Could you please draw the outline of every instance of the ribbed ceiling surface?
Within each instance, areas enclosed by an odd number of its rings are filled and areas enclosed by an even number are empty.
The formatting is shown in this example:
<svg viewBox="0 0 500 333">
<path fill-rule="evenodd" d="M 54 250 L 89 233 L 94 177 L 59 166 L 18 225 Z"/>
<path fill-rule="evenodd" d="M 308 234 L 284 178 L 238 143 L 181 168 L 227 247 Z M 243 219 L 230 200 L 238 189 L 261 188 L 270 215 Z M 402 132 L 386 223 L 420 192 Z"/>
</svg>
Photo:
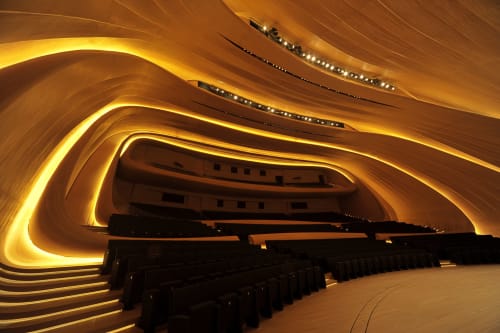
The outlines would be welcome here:
<svg viewBox="0 0 500 333">
<path fill-rule="evenodd" d="M 38 265 L 93 260 L 101 254 L 104 238 L 83 230 L 80 225 L 99 222 L 97 195 L 106 189 L 106 174 L 123 142 L 137 133 L 157 135 L 278 157 L 297 158 L 334 165 L 353 174 L 357 181 L 373 191 L 392 218 L 453 231 L 472 230 L 499 235 L 500 161 L 500 76 L 500 7 L 497 1 L 241 1 L 141 1 L 125 0 L 59 1 L 45 0 L 33 1 L 1 0 L 0 5 L 0 167 L 0 229 L 2 261 L 18 265 Z M 278 45 L 248 24 L 248 18 L 278 29 L 281 34 L 313 54 L 325 57 L 350 71 L 378 77 L 397 86 L 394 92 L 357 83 L 319 69 Z M 204 81 L 275 108 L 345 123 L 351 129 L 334 129 L 276 117 L 211 95 L 186 81 Z M 291 75 L 258 59 L 265 59 L 295 75 Z"/>
</svg>

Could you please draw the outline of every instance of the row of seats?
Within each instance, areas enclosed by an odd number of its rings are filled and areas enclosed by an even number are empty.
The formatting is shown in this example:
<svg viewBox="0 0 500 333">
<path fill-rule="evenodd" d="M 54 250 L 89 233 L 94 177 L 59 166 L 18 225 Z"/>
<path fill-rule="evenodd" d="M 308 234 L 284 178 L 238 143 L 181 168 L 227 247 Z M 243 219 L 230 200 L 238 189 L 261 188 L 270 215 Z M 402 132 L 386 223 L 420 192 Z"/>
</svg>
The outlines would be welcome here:
<svg viewBox="0 0 500 333">
<path fill-rule="evenodd" d="M 370 222 L 364 221 L 357 221 L 359 222 L 343 223 L 342 226 L 342 230 L 349 232 L 361 232 L 369 234 L 380 233 L 433 233 L 436 231 L 433 229 L 428 227 L 410 224 L 402 222 L 390 221 Z"/>
<path fill-rule="evenodd" d="M 135 202 L 131 202 L 130 207 L 131 212 L 137 214 L 137 215 L 150 214 L 157 216 L 172 217 L 183 219 L 192 220 L 201 220 L 205 218 L 201 213 L 192 209 L 186 208 L 172 207 L 162 206 L 151 204 L 139 203 Z"/>
<path fill-rule="evenodd" d="M 355 278 L 373 274 L 397 270 L 414 268 L 440 266 L 439 260 L 431 254 L 423 250 L 411 249 L 386 243 L 382 241 L 363 238 L 352 238 L 350 239 L 299 240 L 290 240 L 266 241 L 267 247 L 281 253 L 291 254 L 298 258 L 312 260 L 313 264 L 320 265 L 325 272 L 331 272 L 334 278 L 340 282 Z"/>
<path fill-rule="evenodd" d="M 138 255 L 147 256 L 153 258 L 166 258 L 172 262 L 185 262 L 191 260 L 198 260 L 211 255 L 211 253 L 236 253 L 239 251 L 258 251 L 259 247 L 244 242 L 234 241 L 217 241 L 219 240 L 202 241 L 145 240 L 115 239 L 109 239 L 107 247 L 104 256 L 101 270 L 102 274 L 109 274 L 115 264 L 115 261 L 132 255 Z"/>
<path fill-rule="evenodd" d="M 161 216 L 195 220 L 243 220 L 247 219 L 268 220 L 293 220 L 319 222 L 354 222 L 367 221 L 360 218 L 348 216 L 341 213 L 331 211 L 325 212 L 308 212 L 284 213 L 256 212 L 250 212 L 240 211 L 236 212 L 208 210 L 198 211 L 184 208 L 160 206 L 156 205 L 139 203 L 131 203 L 132 210 L 138 214 L 142 214 L 146 213 Z"/>
<path fill-rule="evenodd" d="M 184 281 L 190 282 L 190 283 L 208 278 L 215 278 L 241 271 L 247 270 L 252 267 L 259 267 L 283 262 L 286 256 L 262 251 L 253 254 L 247 253 L 222 253 L 217 257 L 203 260 L 163 265 L 147 265 L 143 264 L 129 270 L 125 279 L 123 293 L 121 300 L 125 309 L 131 309 L 136 303 L 140 302 L 142 294 L 146 290 L 157 288 L 164 283 L 174 283 Z"/>
<path fill-rule="evenodd" d="M 496 238 L 490 235 L 478 235 L 474 233 L 438 233 L 438 234 L 403 236 L 399 236 L 391 237 L 391 241 L 395 244 L 403 245 L 409 247 L 423 249 L 431 253 L 442 260 L 450 260 L 458 264 L 472 264 L 495 263 L 500 263 L 500 238 Z"/>
<path fill-rule="evenodd" d="M 141 316 L 138 325 L 148 331 L 154 331 L 158 326 L 168 323 L 168 332 L 241 332 L 243 325 L 257 327 L 261 316 L 270 317 L 273 311 L 282 309 L 284 304 L 288 304 L 304 295 L 325 287 L 324 275 L 319 266 L 313 266 L 309 260 L 298 260 L 286 255 L 260 249 L 259 247 L 236 241 L 188 241 L 109 240 L 107 254 L 103 262 L 103 272 L 110 271 L 110 283 L 114 289 L 123 286 L 122 300 L 125 310 L 133 308 L 135 304 L 142 300 Z"/>
<path fill-rule="evenodd" d="M 243 240 L 248 239 L 248 235 L 255 234 L 281 233 L 300 232 L 338 232 L 342 230 L 326 223 L 320 224 L 317 223 L 313 224 L 258 224 L 230 223 L 216 222 L 215 227 L 223 233 L 229 235 L 238 235 Z"/>
<path fill-rule="evenodd" d="M 228 235 L 238 235 L 241 239 L 246 240 L 250 234 L 294 232 L 342 232 L 340 231 L 365 233 L 371 238 L 375 239 L 375 233 L 431 233 L 435 230 L 426 227 L 392 221 L 376 222 L 359 221 L 342 224 L 342 229 L 326 224 L 297 225 L 269 224 L 242 224 L 217 222 L 214 229 L 202 223 L 190 220 L 174 218 L 162 218 L 114 214 L 109 218 L 108 230 L 111 235 L 135 237 L 167 237 L 172 238 L 195 237 L 204 237 Z M 282 214 L 243 213 L 244 217 L 251 218 L 261 218 L 263 214 L 269 218 L 278 219 L 283 218 Z M 294 214 L 288 218 L 295 219 L 318 219 L 324 213 L 318 213 L 317 215 L 301 214 Z M 219 212 L 215 215 L 228 219 L 233 218 L 242 219 L 242 213 L 224 212 Z M 331 219 L 332 215 L 326 218 Z"/>
<path fill-rule="evenodd" d="M 325 287 L 324 272 L 331 272 L 334 278 L 340 282 L 368 275 L 396 270 L 440 266 L 436 253 L 442 253 L 462 264 L 496 262 L 500 256 L 498 239 L 472 234 L 439 235 L 394 236 L 393 245 L 383 241 L 364 238 L 266 241 L 267 252 L 245 242 L 231 241 L 182 241 L 110 240 L 103 264 L 103 272 L 110 272 L 110 285 L 114 288 L 123 288 L 121 300 L 125 310 L 132 309 L 137 303 L 142 302 L 141 314 L 138 325 L 148 332 L 153 332 L 161 325 L 167 325 L 170 333 L 209 332 L 241 332 L 244 326 L 258 327 L 261 317 L 271 317 L 273 312 L 312 292 Z M 276 226 L 257 225 L 272 228 Z"/>
<path fill-rule="evenodd" d="M 447 247 L 445 251 L 450 260 L 459 265 L 484 264 L 489 264 L 493 263 L 498 264 L 500 263 L 500 243 L 497 243 L 497 246 L 484 247 L 478 246 L 459 246 Z"/>
<path fill-rule="evenodd" d="M 254 213 L 250 212 L 232 212 L 210 211 L 204 211 L 203 214 L 206 218 L 214 220 L 220 220 L 227 219 L 231 220 L 250 219 L 281 220 L 291 220 L 317 222 L 341 222 L 358 221 L 358 219 L 335 212 L 300 212 L 284 214 L 286 213 L 270 213 L 258 212 Z"/>
<path fill-rule="evenodd" d="M 134 237 L 169 237 L 173 238 L 194 237 L 207 237 L 224 235 L 218 231 L 200 222 L 189 220 L 169 218 L 169 219 L 152 217 L 128 215 L 114 214 L 110 218 L 108 224 L 108 231 L 110 235 Z"/>
<path fill-rule="evenodd" d="M 429 253 L 418 251 L 393 250 L 389 251 L 368 252 L 332 257 L 326 257 L 326 263 L 327 271 L 332 272 L 332 276 L 338 281 L 341 282 L 356 278 L 380 273 L 410 269 L 430 267 L 440 267 L 440 263 Z"/>
<path fill-rule="evenodd" d="M 208 247 L 201 249 L 185 247 L 163 247 L 156 253 L 152 255 L 131 249 L 117 249 L 119 257 L 113 261 L 109 282 L 112 289 L 118 289 L 122 287 L 126 276 L 132 272 L 142 270 L 198 263 L 208 262 L 224 258 L 254 256 L 262 251 L 257 247 L 252 247 L 249 246 L 240 248 L 231 248 L 229 253 L 226 247 L 219 248 L 217 247 Z"/>
<path fill-rule="evenodd" d="M 294 299 L 298 299 L 325 286 L 323 275 L 319 267 L 314 267 L 307 261 L 292 261 L 281 264 L 275 264 L 263 267 L 258 267 L 212 279 L 208 278 L 198 283 L 167 282 L 163 283 L 156 289 L 147 290 L 144 294 L 142 308 L 142 312 L 139 324 L 145 331 L 153 331 L 157 325 L 168 322 L 168 331 L 172 333 L 225 332 L 241 332 L 244 324 L 250 327 L 259 327 L 260 317 L 272 317 L 273 310 L 283 310 L 283 305 L 292 303 Z"/>
</svg>

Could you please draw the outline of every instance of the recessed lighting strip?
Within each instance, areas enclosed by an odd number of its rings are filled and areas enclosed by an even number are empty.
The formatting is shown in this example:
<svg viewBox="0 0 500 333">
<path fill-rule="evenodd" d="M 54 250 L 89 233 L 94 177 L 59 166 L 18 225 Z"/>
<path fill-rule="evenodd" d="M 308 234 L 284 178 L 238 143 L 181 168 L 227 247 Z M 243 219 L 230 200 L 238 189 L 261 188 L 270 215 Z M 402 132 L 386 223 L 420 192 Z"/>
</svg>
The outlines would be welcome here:
<svg viewBox="0 0 500 333">
<path fill-rule="evenodd" d="M 242 115 L 228 112 L 224 110 L 199 102 L 193 101 L 195 103 L 202 106 L 224 114 L 229 116 L 234 117 L 254 123 L 269 127 L 273 130 L 280 129 L 290 131 L 297 133 L 301 133 L 310 135 L 318 137 L 331 138 L 335 138 L 334 133 L 330 134 L 318 133 L 319 132 L 314 133 L 310 131 L 305 131 L 287 127 L 277 123 L 265 122 L 263 123 Z"/>
<path fill-rule="evenodd" d="M 349 71 L 339 66 L 335 65 L 329 60 L 306 51 L 299 45 L 288 40 L 281 36 L 275 27 L 267 27 L 266 25 L 262 25 L 252 20 L 249 20 L 250 25 L 259 31 L 271 40 L 280 45 L 292 53 L 305 61 L 314 65 L 324 70 L 358 82 L 391 91 L 396 90 L 395 86 L 374 77 L 370 77 L 366 74 L 361 74 Z"/>
<path fill-rule="evenodd" d="M 59 282 L 71 280 L 83 280 L 89 278 L 95 278 L 101 276 L 100 274 L 94 274 L 92 275 L 88 275 L 64 277 L 53 277 L 46 279 L 42 279 L 34 280 L 36 279 L 24 280 L 17 280 L 9 278 L 1 277 L 0 275 L 0 282 L 13 284 L 12 283 L 21 285 L 24 284 L 33 284 L 51 282 Z"/>
<path fill-rule="evenodd" d="M 39 333 L 53 331 L 66 327 L 75 325 L 81 323 L 94 321 L 97 319 L 117 314 L 123 312 L 123 310 L 116 310 L 112 311 L 87 317 L 77 320 L 61 324 L 32 331 L 30 332 L 33 333 Z M 71 329 L 67 329 L 66 331 L 72 331 Z"/>
<path fill-rule="evenodd" d="M 75 293 L 70 295 L 57 297 L 47 298 L 40 299 L 31 301 L 15 302 L 17 301 L 9 302 L 8 300 L 4 302 L 0 302 L 0 307 L 14 307 L 30 305 L 37 304 L 45 303 L 69 299 L 101 294 L 109 293 L 109 289 L 102 289 L 96 291 L 80 293 Z"/>
<path fill-rule="evenodd" d="M 220 96 L 227 99 L 261 111 L 288 118 L 300 121 L 303 121 L 319 125 L 333 127 L 344 128 L 344 123 L 340 122 L 306 116 L 286 111 L 263 104 L 254 101 L 218 87 L 198 80 L 198 87 Z"/>
<path fill-rule="evenodd" d="M 133 323 L 128 325 L 112 330 L 111 330 L 106 333 L 116 333 L 121 332 L 134 328 L 136 326 L 135 323 Z"/>
<path fill-rule="evenodd" d="M 60 274 L 78 273 L 82 273 L 82 276 L 89 276 L 84 274 L 87 273 L 99 273 L 101 269 L 97 268 L 81 269 L 74 270 L 68 269 L 70 270 L 51 271 L 31 272 L 28 271 L 24 272 L 14 271 L 0 267 L 0 277 L 2 272 L 3 273 L 13 276 L 11 275 L 20 276 L 28 276 L 33 277 L 38 276 L 42 277 L 47 275 L 50 276 L 56 276 Z"/>
<path fill-rule="evenodd" d="M 351 98 L 367 102 L 385 106 L 394 107 L 393 105 L 388 104 L 380 102 L 366 98 L 354 95 L 341 91 L 332 88 L 316 82 L 314 82 L 290 71 L 289 70 L 270 61 L 258 55 L 236 43 L 227 37 L 223 36 L 223 38 L 230 42 L 234 46 L 246 53 L 262 62 L 263 62 L 277 70 L 301 80 L 307 83 L 326 90 L 331 92 Z"/>
<path fill-rule="evenodd" d="M 45 289 L 35 290 L 11 291 L 4 290 L 0 289 L 0 297 L 3 296 L 29 295 L 40 295 L 49 294 L 55 292 L 61 292 L 86 288 L 101 287 L 107 287 L 108 282 L 97 282 L 93 283 L 73 285 L 62 287 L 58 287 Z"/>
<path fill-rule="evenodd" d="M 26 322 L 43 319 L 47 319 L 55 317 L 66 314 L 73 313 L 81 311 L 89 310 L 105 306 L 117 304 L 119 303 L 119 299 L 114 299 L 102 302 L 101 302 L 79 307 L 66 309 L 61 311 L 53 312 L 46 314 L 29 316 L 29 317 L 16 318 L 12 319 L 0 320 L 0 325 L 2 326 L 9 325 Z M 123 310 L 114 310 L 120 312 Z"/>
</svg>

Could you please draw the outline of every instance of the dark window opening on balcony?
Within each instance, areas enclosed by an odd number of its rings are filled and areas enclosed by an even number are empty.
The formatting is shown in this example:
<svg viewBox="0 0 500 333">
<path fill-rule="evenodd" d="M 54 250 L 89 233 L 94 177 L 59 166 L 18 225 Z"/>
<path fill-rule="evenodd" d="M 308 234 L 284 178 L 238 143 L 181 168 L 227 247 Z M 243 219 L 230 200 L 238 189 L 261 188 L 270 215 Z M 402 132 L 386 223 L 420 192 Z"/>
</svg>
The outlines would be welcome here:
<svg viewBox="0 0 500 333">
<path fill-rule="evenodd" d="M 306 202 L 291 202 L 291 208 L 294 209 L 307 209 L 308 207 L 308 203 Z"/>
<path fill-rule="evenodd" d="M 185 200 L 185 197 L 182 195 L 171 193 L 163 193 L 162 196 L 162 201 L 175 203 L 184 204 Z"/>
</svg>

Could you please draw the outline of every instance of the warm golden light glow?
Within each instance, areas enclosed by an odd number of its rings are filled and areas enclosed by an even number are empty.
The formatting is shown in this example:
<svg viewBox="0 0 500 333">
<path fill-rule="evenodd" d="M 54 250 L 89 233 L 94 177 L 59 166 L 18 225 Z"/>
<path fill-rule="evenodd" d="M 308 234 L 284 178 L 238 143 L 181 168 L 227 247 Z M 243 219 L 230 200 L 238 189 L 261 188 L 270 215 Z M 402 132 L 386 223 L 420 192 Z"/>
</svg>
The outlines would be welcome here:
<svg viewBox="0 0 500 333">
<path fill-rule="evenodd" d="M 61 264 L 65 265 L 100 262 L 101 258 L 67 258 L 49 253 L 36 247 L 31 243 L 28 231 L 28 222 L 34 210 L 34 203 L 38 202 L 48 181 L 55 170 L 71 148 L 92 124 L 104 115 L 114 110 L 125 107 L 136 107 L 149 108 L 174 113 L 238 131 L 268 138 L 344 151 L 376 160 L 404 173 L 419 181 L 443 196 L 453 203 L 474 223 L 474 217 L 460 204 L 460 200 L 455 193 L 451 193 L 434 184 L 427 178 L 392 162 L 371 154 L 329 143 L 298 138 L 231 123 L 203 116 L 190 111 L 167 108 L 160 104 L 150 101 L 135 102 L 127 101 L 116 101 L 105 106 L 81 123 L 59 144 L 40 173 L 38 178 L 23 207 L 17 216 L 9 231 L 4 244 L 4 251 L 9 262 L 20 265 L 22 261 L 14 255 L 14 251 L 22 244 L 24 249 L 31 249 L 31 264 L 38 265 L 42 263 L 46 265 Z M 255 149 L 237 146 L 212 140 L 208 142 L 200 139 L 197 135 L 191 134 L 183 139 L 202 142 L 217 146 L 221 146 L 238 151 L 255 152 Z M 280 153 L 274 156 L 296 159 L 300 155 Z M 304 160 L 327 163 L 326 159 L 320 159 L 316 157 L 309 156 Z M 335 170 L 340 172 L 349 179 L 354 180 L 345 171 L 335 167 Z M 95 208 L 99 191 L 96 191 L 93 206 Z M 23 254 L 24 265 L 28 264 L 27 257 Z M 107 170 L 104 170 L 100 177 L 101 182 Z M 113 157 L 111 156 L 107 163 L 111 163 Z M 102 225 L 96 221 L 94 225 Z M 315 164 L 301 164 L 310 166 Z M 224 156 L 223 152 L 218 155 Z"/>
<path fill-rule="evenodd" d="M 416 172 L 390 161 L 373 154 L 367 153 L 338 145 L 335 145 L 330 143 L 298 138 L 248 127 L 242 125 L 229 123 L 190 113 L 190 112 L 171 110 L 171 112 L 178 113 L 182 113 L 186 116 L 195 118 L 206 122 L 233 129 L 239 131 L 252 134 L 257 136 L 261 136 L 289 142 L 295 142 L 313 146 L 326 148 L 348 152 L 381 162 L 413 178 L 441 195 L 447 199 L 452 203 L 469 218 L 478 231 L 479 227 L 475 221 L 474 214 L 470 212 L 466 205 L 462 204 L 460 196 L 451 192 L 437 184 L 433 184 L 433 181 L 424 175 L 420 175 Z M 141 106 L 168 111 L 160 105 L 144 104 Z M 279 152 L 279 156 L 283 157 L 298 156 L 295 154 L 288 154 Z M 224 143 L 225 147 L 231 147 L 232 144 Z M 215 142 L 211 141 L 210 144 L 218 145 Z M 246 148 L 240 147 L 238 149 L 248 150 Z M 312 158 L 312 160 L 318 161 L 318 158 Z"/>
<path fill-rule="evenodd" d="M 4 237 L 3 250 L 2 252 L 7 262 L 19 266 L 42 266 L 65 265 L 74 265 L 94 263 L 101 263 L 103 258 L 91 258 L 87 257 L 83 254 L 81 258 L 71 257 L 71 258 L 51 253 L 34 245 L 30 237 L 28 227 L 34 211 L 46 187 L 54 172 L 73 146 L 81 137 L 98 119 L 112 110 L 127 105 L 116 103 L 102 108 L 86 119 L 73 129 L 59 144 L 54 150 L 45 163 L 42 165 L 34 183 L 25 200 L 24 204 L 9 227 L 9 229 Z"/>
<path fill-rule="evenodd" d="M 49 288 L 40 290 L 34 290 L 12 291 L 8 291 L 0 290 L 0 295 L 24 295 L 28 294 L 33 295 L 37 295 L 50 294 L 51 292 L 60 291 L 76 290 L 88 287 L 100 287 L 98 286 L 106 287 L 108 282 L 96 282 L 94 283 L 88 283 L 84 284 L 72 285 L 64 287 Z"/>
<path fill-rule="evenodd" d="M 114 310 L 116 311 L 112 311 L 97 315 L 91 316 L 86 317 L 86 318 L 69 322 L 62 324 L 49 327 L 33 331 L 31 332 L 34 333 L 39 333 L 51 331 L 62 328 L 85 322 L 90 321 L 92 321 L 101 318 L 107 317 L 112 315 L 117 314 L 122 312 L 122 310 Z"/>
<path fill-rule="evenodd" d="M 0 268 L 0 272 L 6 272 L 10 275 L 23 276 L 38 276 L 42 277 L 45 275 L 55 275 L 59 274 L 76 273 L 85 273 L 94 272 L 98 274 L 99 270 L 98 268 L 78 269 L 74 270 L 70 269 L 58 272 L 59 271 L 33 272 L 19 272 L 6 269 L 2 268 Z"/>
<path fill-rule="evenodd" d="M 93 291 L 95 292 L 76 293 L 66 296 L 46 298 L 41 299 L 32 301 L 20 302 L 12 301 L 14 302 L 0 302 L 0 306 L 9 307 L 25 306 L 30 305 L 45 303 L 57 301 L 70 299 L 73 298 L 78 298 L 84 296 L 88 296 L 102 294 L 109 293 L 109 289 L 102 289 L 104 290 Z"/>
<path fill-rule="evenodd" d="M 57 277 L 48 279 L 30 280 L 15 280 L 2 277 L 0 277 L 0 282 L 11 283 L 15 283 L 21 285 L 35 285 L 40 283 L 51 282 L 59 282 L 75 280 L 82 279 L 82 277 L 83 276 L 73 276 L 71 277 Z M 100 275 L 101 274 L 97 274 L 93 275 L 89 275 L 84 277 L 83 278 L 95 277 L 99 277 Z"/>
<path fill-rule="evenodd" d="M 128 325 L 121 327 L 120 328 L 109 331 L 107 332 L 110 333 L 116 333 L 125 331 L 136 326 L 135 324 L 131 324 L 129 325 Z"/>
<path fill-rule="evenodd" d="M 370 2 L 370 6 L 357 6 L 343 0 L 332 5 L 324 1 L 284 2 L 226 0 L 220 1 L 185 1 L 95 0 L 89 1 L 3 1 L 0 9 L 0 89 L 0 307 L 6 310 L 0 317 L 0 330 L 47 332 L 60 331 L 134 331 L 139 308 L 126 314 L 119 310 L 119 290 L 110 291 L 105 276 L 98 276 L 108 240 L 120 238 L 105 233 L 109 215 L 136 212 L 130 203 L 138 197 L 146 204 L 160 203 L 161 193 L 172 184 L 172 191 L 187 198 L 183 208 L 204 211 L 218 195 L 230 202 L 223 209 L 230 212 L 234 202 L 246 196 L 248 212 L 281 210 L 294 213 L 289 198 L 312 198 L 307 212 L 332 210 L 348 217 L 362 217 L 372 221 L 394 220 L 433 227 L 440 232 L 477 232 L 499 236 L 498 210 L 500 194 L 499 77 L 495 72 L 500 54 L 498 8 L 490 2 L 460 2 L 460 6 L 449 6 L 438 1 L 426 3 Z M 330 273 L 326 275 L 327 289 L 337 285 Z M 217 240 L 237 241 L 238 236 L 219 236 Z M 252 235 L 248 242 L 266 246 Z M 455 267 L 453 263 L 441 262 L 443 268 Z M 138 178 L 146 183 L 134 187 Z M 285 237 L 305 237 L 291 233 Z M 263 204 L 253 201 L 259 195 Z"/>
<path fill-rule="evenodd" d="M 40 319 L 48 319 L 51 317 L 55 317 L 59 315 L 91 309 L 99 307 L 106 305 L 116 304 L 119 302 L 118 299 L 113 300 L 102 302 L 97 303 L 90 305 L 64 310 L 59 311 L 44 315 L 39 315 L 27 317 L 13 319 L 9 319 L 5 320 L 0 319 L 0 325 L 6 325 L 13 324 L 35 320 Z"/>
<path fill-rule="evenodd" d="M 478 207 L 490 207 L 472 194 L 462 195 L 455 183 L 448 183 L 427 169 L 408 160 L 402 160 L 393 152 L 389 144 L 382 143 L 373 150 L 364 147 L 358 142 L 343 141 L 343 136 L 357 133 L 337 133 L 333 128 L 329 138 L 309 139 L 313 137 L 286 130 L 285 126 L 274 132 L 272 127 L 260 129 L 245 125 L 236 118 L 217 119 L 197 109 L 191 101 L 174 99 L 175 94 L 146 93 L 153 87 L 172 84 L 180 93 L 184 88 L 176 79 L 211 81 L 242 96 L 248 96 L 271 105 L 284 105 L 289 110 L 311 109 L 313 117 L 338 115 L 360 131 L 379 135 L 395 145 L 410 142 L 452 161 L 456 159 L 469 163 L 481 170 L 500 172 L 500 167 L 495 163 L 494 138 L 478 138 L 478 144 L 462 140 L 456 144 L 445 135 L 440 135 L 426 116 L 437 114 L 443 117 L 465 111 L 481 116 L 472 119 L 480 124 L 484 123 L 483 117 L 490 117 L 492 122 L 498 119 L 498 113 L 485 102 L 474 107 L 468 102 L 455 110 L 442 109 L 439 105 L 454 105 L 460 95 L 437 89 L 449 86 L 436 84 L 431 75 L 422 76 L 430 81 L 429 88 L 421 88 L 427 81 L 414 79 L 415 88 L 404 84 L 411 76 L 400 73 L 402 66 L 397 66 L 380 85 L 391 88 L 386 82 L 402 82 L 401 96 L 383 93 L 375 89 L 346 85 L 346 80 L 337 80 L 328 74 L 326 78 L 318 74 L 318 80 L 325 80 L 357 95 L 370 97 L 384 105 L 391 105 L 402 114 L 417 115 L 422 107 L 424 120 L 412 131 L 406 131 L 407 127 L 415 125 L 401 116 L 402 125 L 382 121 L 387 110 L 373 106 L 373 110 L 356 102 L 339 99 L 338 104 L 327 103 L 325 93 L 318 89 L 297 84 L 297 78 L 282 77 L 283 73 L 270 73 L 256 65 L 248 64 L 233 52 L 233 47 L 219 37 L 221 29 L 207 32 L 207 45 L 200 57 L 189 45 L 177 45 L 163 40 L 145 26 L 103 20 L 99 15 L 93 18 L 69 16 L 60 8 L 54 8 L 54 13 L 47 13 L 33 5 L 33 10 L 1 10 L 4 15 L 21 16 L 28 14 L 25 22 L 35 19 L 53 19 L 55 25 L 67 19 L 62 26 L 71 27 L 83 22 L 100 25 L 83 34 L 86 28 L 64 35 L 52 32 L 33 36 L 22 31 L 0 42 L 0 69 L 4 74 L 11 70 L 21 70 L 32 63 L 56 56 L 84 53 L 88 51 L 131 58 L 135 63 L 144 65 L 145 87 L 135 82 L 125 84 L 131 89 L 106 98 L 95 110 L 89 110 L 67 121 L 77 124 L 56 146 L 49 145 L 51 152 L 23 184 L 15 184 L 19 189 L 9 207 L 15 207 L 6 216 L 0 239 L 0 253 L 2 261 L 10 265 L 40 267 L 100 263 L 102 258 L 92 257 L 85 250 L 69 255 L 39 244 L 34 244 L 29 232 L 30 223 L 44 223 L 36 218 L 36 210 L 51 180 L 65 158 L 82 137 L 98 124 L 104 116 L 124 108 L 147 109 L 167 112 L 179 119 L 193 119 L 238 133 L 311 148 L 311 154 L 278 151 L 228 143 L 228 138 L 198 134 L 195 127 L 180 128 L 164 123 L 142 128 L 117 129 L 120 134 L 109 156 L 104 159 L 89 181 L 96 189 L 88 203 L 88 225 L 104 226 L 106 221 L 99 221 L 96 211 L 107 173 L 117 155 L 123 153 L 129 143 L 143 135 L 151 135 L 186 149 L 196 150 L 216 156 L 236 158 L 267 164 L 327 167 L 340 173 L 353 183 L 359 182 L 362 177 L 367 186 L 380 191 L 380 195 L 390 194 L 397 196 L 372 177 L 354 162 L 347 167 L 335 160 L 335 153 L 340 152 L 381 164 L 396 172 L 402 173 L 450 202 L 472 222 L 477 232 L 483 232 L 482 223 L 491 224 L 492 214 L 484 216 Z M 331 52 L 335 47 L 319 40 L 314 49 L 317 54 L 332 54 L 353 62 L 354 68 L 364 68 L 359 61 L 341 52 Z M 226 60 L 234 62 L 234 69 L 228 69 L 225 62 L 210 56 L 212 42 L 219 55 L 219 50 L 231 56 Z M 389 68 L 388 63 L 374 65 L 366 64 L 368 71 L 357 78 L 366 81 L 368 73 L 381 73 L 380 68 Z M 377 61 L 399 53 L 395 50 L 389 51 L 394 45 L 386 45 L 377 50 Z M 331 61 L 322 61 L 313 54 L 303 53 L 303 57 L 332 69 Z M 249 65 L 248 71 L 255 71 L 255 78 L 250 80 L 238 70 L 242 64 Z M 122 74 L 106 73 L 111 79 L 136 76 L 135 72 L 124 70 Z M 256 48 L 262 40 L 249 35 L 244 47 Z M 250 5 L 229 2 L 228 7 L 249 7 L 247 13 L 260 10 Z M 292 32 L 304 40 L 313 30 L 299 29 Z M 273 48 L 268 59 L 281 60 Z M 316 154 L 316 149 L 331 152 L 331 156 Z M 164 31 L 175 30 L 176 26 L 165 23 Z M 482 91 L 475 90 L 469 95 L 472 99 Z M 488 148 L 476 149 L 483 142 L 489 144 Z M 486 55 L 482 61 L 487 64 L 489 52 L 485 46 Z M 19 100 L 24 100 L 23 94 L 33 87 L 20 92 Z M 57 79 L 41 89 L 55 85 Z M 19 76 L 19 80 L 29 82 L 26 77 Z M 414 72 L 427 71 L 426 66 Z M 14 104 L 14 110 L 25 108 Z M 458 139 L 461 132 L 451 134 Z M 404 58 L 392 61 L 404 63 Z M 295 63 L 300 72 L 305 69 Z M 268 83 L 258 82 L 265 77 Z M 15 128 L 15 122 L 6 125 Z M 85 73 L 80 67 L 78 75 Z M 440 91 L 439 96 L 431 90 Z M 193 142 L 204 142 L 198 146 Z M 280 19 L 287 21 L 286 15 Z"/>
</svg>

